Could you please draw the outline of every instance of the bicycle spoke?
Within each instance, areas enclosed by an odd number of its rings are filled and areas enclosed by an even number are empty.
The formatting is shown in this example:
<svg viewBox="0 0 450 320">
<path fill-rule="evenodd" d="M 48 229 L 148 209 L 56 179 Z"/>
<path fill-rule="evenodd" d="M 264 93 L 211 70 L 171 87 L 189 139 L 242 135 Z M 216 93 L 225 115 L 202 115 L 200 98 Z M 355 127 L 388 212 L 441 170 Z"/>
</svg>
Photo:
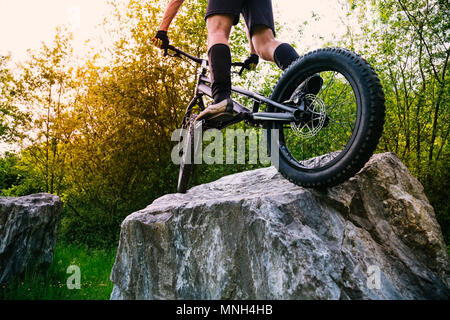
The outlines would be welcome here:
<svg viewBox="0 0 450 320">
<path fill-rule="evenodd" d="M 326 109 L 332 111 L 335 108 L 339 106 L 340 106 L 353 103 L 355 100 L 355 98 L 353 97 L 347 100 L 337 104 L 333 104 L 329 109 L 328 108 Z"/>
<path fill-rule="evenodd" d="M 332 78 L 325 88 L 326 89 L 322 88 L 321 92 L 319 92 L 318 97 L 326 96 L 326 94 L 333 83 L 335 78 L 336 72 L 333 72 L 333 74 Z"/>
</svg>

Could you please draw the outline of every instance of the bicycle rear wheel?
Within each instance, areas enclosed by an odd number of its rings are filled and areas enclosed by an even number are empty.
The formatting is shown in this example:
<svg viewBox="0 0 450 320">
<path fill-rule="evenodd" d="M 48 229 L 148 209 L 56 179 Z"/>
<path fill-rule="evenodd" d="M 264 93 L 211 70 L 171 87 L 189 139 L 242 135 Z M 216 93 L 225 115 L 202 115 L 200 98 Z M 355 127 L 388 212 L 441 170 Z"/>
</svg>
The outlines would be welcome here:
<svg viewBox="0 0 450 320">
<path fill-rule="evenodd" d="M 281 77 L 272 94 L 272 100 L 304 110 L 302 120 L 295 123 L 283 124 L 276 122 L 271 123 L 269 128 L 278 130 L 278 169 L 286 178 L 298 185 L 309 187 L 330 187 L 347 180 L 359 171 L 369 159 L 375 150 L 382 133 L 385 110 L 383 90 L 376 73 L 366 61 L 351 51 L 337 48 L 326 48 L 309 53 L 292 64 Z M 319 74 L 323 80 L 323 85 L 317 94 L 304 93 L 304 82 L 314 74 Z M 279 112 L 279 110 L 268 108 L 269 112 Z"/>
</svg>

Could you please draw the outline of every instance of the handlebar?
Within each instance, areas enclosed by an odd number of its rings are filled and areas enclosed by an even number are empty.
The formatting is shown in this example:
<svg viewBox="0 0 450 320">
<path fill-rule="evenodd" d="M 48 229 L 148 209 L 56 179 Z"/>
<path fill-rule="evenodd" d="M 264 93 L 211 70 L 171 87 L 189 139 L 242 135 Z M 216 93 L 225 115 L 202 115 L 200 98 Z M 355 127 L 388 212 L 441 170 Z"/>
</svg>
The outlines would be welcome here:
<svg viewBox="0 0 450 320">
<path fill-rule="evenodd" d="M 204 60 L 200 58 L 196 57 L 184 52 L 181 50 L 171 45 L 170 45 L 165 49 L 164 50 L 164 56 L 179 57 L 184 56 L 192 60 L 197 63 L 202 64 Z M 174 54 L 170 54 L 168 51 L 170 50 L 176 53 Z"/>
</svg>

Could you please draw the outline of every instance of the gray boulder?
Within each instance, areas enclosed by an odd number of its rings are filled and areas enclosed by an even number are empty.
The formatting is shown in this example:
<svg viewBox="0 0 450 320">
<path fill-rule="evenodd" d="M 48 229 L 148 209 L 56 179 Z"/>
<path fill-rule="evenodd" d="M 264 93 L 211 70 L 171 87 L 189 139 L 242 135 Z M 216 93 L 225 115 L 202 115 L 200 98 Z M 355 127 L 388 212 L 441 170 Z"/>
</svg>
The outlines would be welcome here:
<svg viewBox="0 0 450 320">
<path fill-rule="evenodd" d="M 434 211 L 423 192 L 423 188 L 393 153 L 376 154 L 355 177 L 340 185 L 326 190 L 305 189 L 288 182 L 273 167 L 255 170 L 224 177 L 214 182 L 192 188 L 187 194 L 170 194 L 155 200 L 150 206 L 127 217 L 122 223 L 119 247 L 111 275 L 114 286 L 110 299 L 450 299 L 448 254 Z"/>
<path fill-rule="evenodd" d="M 63 205 L 59 197 L 53 195 L 41 193 L 17 198 L 11 197 L 0 197 L 0 284 L 5 282 L 14 275 L 22 273 L 26 267 L 43 267 L 47 266 L 52 262 L 54 249 L 56 241 L 57 229 Z"/>
</svg>

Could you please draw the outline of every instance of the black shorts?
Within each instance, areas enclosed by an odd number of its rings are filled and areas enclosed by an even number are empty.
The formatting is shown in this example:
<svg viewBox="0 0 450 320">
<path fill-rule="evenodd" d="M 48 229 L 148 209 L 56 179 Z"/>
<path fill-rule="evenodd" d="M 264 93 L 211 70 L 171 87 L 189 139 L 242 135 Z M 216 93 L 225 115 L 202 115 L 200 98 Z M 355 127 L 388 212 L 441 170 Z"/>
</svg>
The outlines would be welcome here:
<svg viewBox="0 0 450 320">
<path fill-rule="evenodd" d="M 254 26 L 261 25 L 271 28 L 275 36 L 275 30 L 273 13 L 272 2 L 271 0 L 208 0 L 208 3 L 205 18 L 206 19 L 210 16 L 216 14 L 230 14 L 234 16 L 233 26 L 234 25 L 238 24 L 241 12 L 251 35 L 253 34 Z"/>
</svg>

